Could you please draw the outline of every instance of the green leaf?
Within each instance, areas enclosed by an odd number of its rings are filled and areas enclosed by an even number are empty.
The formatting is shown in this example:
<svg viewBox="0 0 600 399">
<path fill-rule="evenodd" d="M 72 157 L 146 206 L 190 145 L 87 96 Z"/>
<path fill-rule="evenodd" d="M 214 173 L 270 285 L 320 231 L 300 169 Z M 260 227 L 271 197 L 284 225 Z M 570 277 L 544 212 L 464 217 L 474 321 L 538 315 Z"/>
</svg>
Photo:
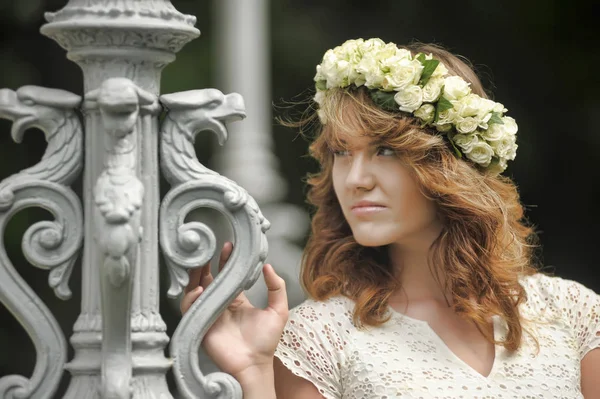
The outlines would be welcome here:
<svg viewBox="0 0 600 399">
<path fill-rule="evenodd" d="M 452 139 L 453 138 L 448 137 L 448 140 L 451 144 L 458 158 L 462 158 L 462 153 L 458 148 Z"/>
<path fill-rule="evenodd" d="M 436 109 L 437 112 L 442 112 L 453 108 L 453 104 L 447 99 L 444 97 L 442 95 L 438 101 Z"/>
<path fill-rule="evenodd" d="M 375 90 L 370 93 L 371 97 L 375 103 L 383 109 L 393 111 L 397 111 L 399 108 L 394 99 L 395 92 L 386 92 L 378 90 Z"/>
<path fill-rule="evenodd" d="M 438 123 L 437 122 L 439 119 L 439 114 L 444 111 L 453 108 L 453 104 L 448 100 L 445 97 L 441 96 L 437 103 L 435 110 L 434 122 Z"/>
<path fill-rule="evenodd" d="M 317 81 L 315 86 L 316 86 L 317 89 L 323 91 L 327 89 L 326 84 L 326 80 L 320 80 L 318 81 Z"/>
<path fill-rule="evenodd" d="M 492 116 L 488 122 L 488 124 L 504 124 L 504 123 L 501 118 L 502 117 L 502 113 L 498 112 L 492 112 Z"/>
<path fill-rule="evenodd" d="M 424 54 L 422 53 L 418 53 L 415 58 L 421 62 L 421 64 L 424 64 L 426 62 L 426 58 Z"/>
<path fill-rule="evenodd" d="M 421 61 L 424 67 L 422 73 L 419 83 L 419 85 L 423 86 L 427 83 L 440 62 L 441 61 L 437 60 L 432 59 L 430 60 Z"/>
</svg>

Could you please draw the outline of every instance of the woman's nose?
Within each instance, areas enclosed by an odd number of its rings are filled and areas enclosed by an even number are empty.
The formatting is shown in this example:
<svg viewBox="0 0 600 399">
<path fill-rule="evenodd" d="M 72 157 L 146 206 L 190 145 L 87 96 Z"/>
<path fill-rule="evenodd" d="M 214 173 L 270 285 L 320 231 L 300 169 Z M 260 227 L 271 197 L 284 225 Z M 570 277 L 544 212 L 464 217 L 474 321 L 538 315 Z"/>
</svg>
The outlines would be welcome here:
<svg viewBox="0 0 600 399">
<path fill-rule="evenodd" d="M 374 177 L 371 170 L 371 166 L 369 160 L 364 155 L 356 155 L 351 158 L 350 166 L 346 180 L 348 188 L 353 189 L 362 189 L 369 190 L 373 188 L 374 182 Z"/>
</svg>

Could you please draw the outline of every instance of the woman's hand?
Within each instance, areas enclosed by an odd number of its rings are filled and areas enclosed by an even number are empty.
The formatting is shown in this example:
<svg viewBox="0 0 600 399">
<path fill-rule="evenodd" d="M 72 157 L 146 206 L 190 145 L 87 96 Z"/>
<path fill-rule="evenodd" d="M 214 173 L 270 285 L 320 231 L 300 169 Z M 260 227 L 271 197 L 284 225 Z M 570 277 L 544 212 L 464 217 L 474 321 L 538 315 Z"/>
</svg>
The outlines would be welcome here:
<svg viewBox="0 0 600 399">
<path fill-rule="evenodd" d="M 248 300 L 243 292 L 235 299 L 213 324 L 204 337 L 202 344 L 203 348 L 217 366 L 223 371 L 235 377 L 241 382 L 246 377 L 255 376 L 261 373 L 272 373 L 274 352 L 288 317 L 288 304 L 284 280 L 276 274 L 271 265 L 265 264 L 262 271 L 268 291 L 268 306 L 264 309 L 255 308 Z M 190 280 L 180 305 L 181 310 L 184 314 L 213 280 L 208 263 L 202 267 L 194 270 L 190 273 Z M 223 268 L 233 249 L 232 243 L 228 242 L 224 246 L 220 256 L 219 271 Z"/>
</svg>

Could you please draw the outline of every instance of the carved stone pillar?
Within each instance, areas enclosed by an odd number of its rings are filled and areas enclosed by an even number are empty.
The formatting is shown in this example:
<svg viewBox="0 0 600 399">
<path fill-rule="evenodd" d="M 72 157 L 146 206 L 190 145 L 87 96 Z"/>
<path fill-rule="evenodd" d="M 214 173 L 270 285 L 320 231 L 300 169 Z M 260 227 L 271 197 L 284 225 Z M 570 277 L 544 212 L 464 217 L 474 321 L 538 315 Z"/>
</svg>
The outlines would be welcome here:
<svg viewBox="0 0 600 399">
<path fill-rule="evenodd" d="M 159 313 L 158 233 L 159 193 L 159 135 L 158 114 L 161 108 L 158 102 L 161 71 L 187 42 L 198 36 L 199 32 L 194 26 L 197 18 L 179 13 L 168 0 L 70 0 L 61 11 L 46 14 L 47 23 L 40 31 L 55 40 L 68 51 L 67 57 L 82 67 L 84 78 L 85 159 L 83 201 L 85 216 L 81 313 L 75 325 L 71 341 L 76 354 L 66 367 L 73 376 L 65 398 L 79 399 L 88 398 L 169 398 L 165 375 L 172 362 L 163 355 L 168 340 L 166 327 Z"/>
<path fill-rule="evenodd" d="M 204 334 L 225 308 L 242 290 L 250 288 L 257 279 L 267 255 L 266 232 L 270 226 L 253 198 L 241 186 L 200 164 L 194 152 L 194 138 L 199 131 L 212 130 L 223 145 L 228 136 L 227 123 L 246 117 L 244 101 L 238 93 L 224 94 L 215 89 L 193 90 L 159 96 L 161 70 L 188 41 L 198 36 L 194 17 L 183 15 L 173 8 L 169 0 L 71 0 L 62 10 L 45 15 L 49 23 L 40 30 L 68 50 L 67 57 L 81 66 L 84 74 L 84 98 L 61 90 L 32 86 L 0 91 L 0 117 L 13 120 L 12 137 L 19 142 L 25 130 L 35 126 L 44 132 L 49 145 L 41 162 L 0 182 L 0 240 L 11 216 L 29 206 L 41 206 L 56 218 L 31 225 L 23 239 L 23 253 L 34 266 L 51 270 L 48 282 L 60 298 L 69 299 L 68 279 L 83 242 L 81 312 L 73 328 L 74 357 L 68 364 L 65 335 L 48 309 L 22 279 L 0 242 L 0 300 L 19 320 L 35 344 L 38 360 L 31 378 L 16 375 L 0 376 L 0 399 L 52 398 L 65 368 L 73 375 L 64 399 L 172 399 L 166 383 L 166 372 L 172 367 L 179 393 L 186 398 L 242 399 L 241 387 L 233 377 L 222 373 L 203 374 L 196 355 Z M 215 234 L 204 221 L 187 222 L 187 216 L 199 207 L 220 211 L 232 229 L 236 245 L 226 265 L 182 319 L 171 340 L 169 359 L 164 354 L 169 338 L 159 311 L 159 244 L 164 253 L 171 281 L 168 295 L 175 297 L 189 281 L 188 270 L 205 264 L 217 251 Z M 83 207 L 69 187 L 83 167 Z M 163 201 L 159 198 L 159 165 L 171 187 Z M 83 113 L 83 130 L 76 109 Z M 161 127 L 158 116 L 164 111 Z"/>
</svg>

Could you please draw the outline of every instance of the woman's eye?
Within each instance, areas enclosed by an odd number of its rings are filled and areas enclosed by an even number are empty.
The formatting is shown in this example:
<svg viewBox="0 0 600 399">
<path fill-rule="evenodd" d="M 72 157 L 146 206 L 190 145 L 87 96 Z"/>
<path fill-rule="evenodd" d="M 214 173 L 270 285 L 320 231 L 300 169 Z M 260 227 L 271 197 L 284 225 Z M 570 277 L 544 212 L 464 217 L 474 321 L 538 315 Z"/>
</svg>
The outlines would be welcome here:
<svg viewBox="0 0 600 399">
<path fill-rule="evenodd" d="M 332 150 L 332 152 L 334 155 L 335 156 L 345 156 L 349 154 L 350 153 L 346 150 L 335 150 L 336 149 Z"/>
<path fill-rule="evenodd" d="M 377 155 L 388 156 L 392 156 L 396 155 L 396 151 L 391 148 L 381 146 L 383 147 L 378 147 L 377 151 Z"/>
</svg>

